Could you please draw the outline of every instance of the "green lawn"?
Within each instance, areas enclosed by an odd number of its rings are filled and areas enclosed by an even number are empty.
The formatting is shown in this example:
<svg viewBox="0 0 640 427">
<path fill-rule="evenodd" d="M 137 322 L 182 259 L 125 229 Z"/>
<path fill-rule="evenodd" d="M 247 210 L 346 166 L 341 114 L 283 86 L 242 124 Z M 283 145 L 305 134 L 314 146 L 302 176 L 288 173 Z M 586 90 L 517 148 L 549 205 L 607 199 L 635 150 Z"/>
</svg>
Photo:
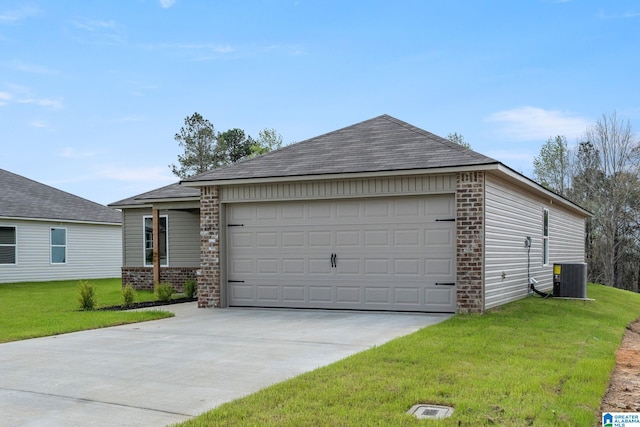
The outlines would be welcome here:
<svg viewBox="0 0 640 427">
<path fill-rule="evenodd" d="M 80 311 L 78 285 L 79 281 L 64 281 L 0 284 L 0 343 L 4 342 L 98 328 L 170 317 L 172 313 L 160 311 Z M 122 304 L 121 279 L 103 279 L 89 280 L 95 285 L 96 291 L 97 306 L 102 307 Z M 138 292 L 136 301 L 155 300 L 155 295 L 151 292 Z"/>
<path fill-rule="evenodd" d="M 186 426 L 411 426 L 415 425 L 462 426 L 494 425 L 507 426 L 594 426 L 600 416 L 599 405 L 606 390 L 615 361 L 615 354 L 628 323 L 640 316 L 640 295 L 598 285 L 588 285 L 588 296 L 596 301 L 585 301 L 527 298 L 480 315 L 457 315 L 447 321 L 350 357 L 222 406 L 181 425 Z M 454 406 L 455 410 L 451 418 L 438 421 L 421 421 L 404 413 L 417 402 Z"/>
</svg>

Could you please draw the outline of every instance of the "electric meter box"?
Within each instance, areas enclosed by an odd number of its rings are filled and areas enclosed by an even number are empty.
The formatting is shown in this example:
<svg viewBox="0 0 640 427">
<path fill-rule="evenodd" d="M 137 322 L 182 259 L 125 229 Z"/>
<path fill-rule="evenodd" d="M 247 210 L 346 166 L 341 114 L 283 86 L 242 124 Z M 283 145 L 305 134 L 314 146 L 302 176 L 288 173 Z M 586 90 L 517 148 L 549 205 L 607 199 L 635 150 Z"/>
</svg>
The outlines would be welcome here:
<svg viewBox="0 0 640 427">
<path fill-rule="evenodd" d="M 557 263 L 553 265 L 553 297 L 583 298 L 586 298 L 587 268 L 586 263 Z"/>
</svg>

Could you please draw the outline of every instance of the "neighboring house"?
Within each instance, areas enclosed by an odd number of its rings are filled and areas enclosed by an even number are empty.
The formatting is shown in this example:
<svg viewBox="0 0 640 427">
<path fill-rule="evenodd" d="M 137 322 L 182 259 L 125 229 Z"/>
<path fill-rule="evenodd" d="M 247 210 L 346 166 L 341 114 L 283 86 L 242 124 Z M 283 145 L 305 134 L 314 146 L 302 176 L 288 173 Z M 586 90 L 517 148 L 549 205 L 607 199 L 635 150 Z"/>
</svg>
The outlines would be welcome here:
<svg viewBox="0 0 640 427">
<path fill-rule="evenodd" d="M 121 254 L 122 250 L 120 212 L 99 204 L 0 169 L 0 258 L 0 283 L 34 281 L 66 280 L 116 277 L 120 276 Z"/>
<path fill-rule="evenodd" d="M 480 312 L 529 295 L 529 277 L 536 278 L 540 290 L 551 290 L 553 262 L 584 262 L 585 220 L 590 213 L 495 160 L 389 116 L 385 115 L 297 143 L 252 159 L 206 172 L 164 189 L 111 205 L 123 209 L 125 241 L 125 259 L 130 249 L 137 258 L 124 266 L 142 265 L 143 219 L 156 206 L 159 219 L 164 211 L 169 229 L 167 244 L 170 266 L 174 245 L 171 220 L 176 198 L 184 197 L 185 187 L 195 190 L 183 203 L 199 203 L 199 228 L 193 223 L 175 237 L 185 249 L 190 244 L 199 246 L 198 297 L 200 307 L 240 306 L 445 312 Z M 137 227 L 127 228 L 127 217 L 137 202 L 140 210 L 132 217 Z M 181 196 L 165 197 L 163 191 L 174 191 Z M 524 243 L 530 237 L 530 248 Z"/>
<path fill-rule="evenodd" d="M 122 285 L 131 284 L 138 289 L 153 289 L 155 283 L 170 283 L 180 292 L 186 280 L 196 280 L 196 273 L 200 266 L 200 246 L 199 239 L 200 231 L 199 198 L 200 190 L 193 188 L 185 187 L 176 183 L 110 204 L 112 208 L 122 209 L 122 238 L 123 242 L 122 265 Z M 154 211 L 158 216 L 158 242 L 159 268 L 156 272 L 157 276 L 154 281 L 153 239 Z"/>
</svg>

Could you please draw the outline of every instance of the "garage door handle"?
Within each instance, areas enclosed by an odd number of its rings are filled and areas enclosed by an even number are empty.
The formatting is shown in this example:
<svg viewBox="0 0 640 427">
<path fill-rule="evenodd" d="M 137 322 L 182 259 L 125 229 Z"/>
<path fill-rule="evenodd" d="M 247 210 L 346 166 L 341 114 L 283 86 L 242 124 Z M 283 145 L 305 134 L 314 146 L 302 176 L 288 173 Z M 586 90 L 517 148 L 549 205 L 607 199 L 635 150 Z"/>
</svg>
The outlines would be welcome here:
<svg viewBox="0 0 640 427">
<path fill-rule="evenodd" d="M 243 283 L 246 281 L 242 280 L 229 280 L 226 282 L 231 283 Z"/>
<path fill-rule="evenodd" d="M 455 286 L 455 282 L 436 282 L 435 285 L 438 286 Z"/>
<path fill-rule="evenodd" d="M 332 253 L 330 258 L 331 268 L 337 267 L 337 263 L 336 259 L 337 255 L 334 253 Z"/>
</svg>

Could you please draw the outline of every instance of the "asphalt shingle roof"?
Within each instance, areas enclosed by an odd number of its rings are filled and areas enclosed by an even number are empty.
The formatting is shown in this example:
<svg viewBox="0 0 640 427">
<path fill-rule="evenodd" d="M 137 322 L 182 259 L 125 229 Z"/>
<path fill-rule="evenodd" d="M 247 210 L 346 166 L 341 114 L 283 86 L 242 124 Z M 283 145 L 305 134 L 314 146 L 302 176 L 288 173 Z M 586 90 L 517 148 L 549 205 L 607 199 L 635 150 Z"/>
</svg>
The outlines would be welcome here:
<svg viewBox="0 0 640 427">
<path fill-rule="evenodd" d="M 197 188 L 183 186 L 178 183 L 175 183 L 134 196 L 115 202 L 109 204 L 109 206 L 128 206 L 143 205 L 155 200 L 177 199 L 194 198 L 199 198 L 200 194 L 200 190 Z"/>
<path fill-rule="evenodd" d="M 0 168 L 0 217 L 48 219 L 88 222 L 113 223 L 117 224 L 121 223 L 121 213 L 105 206 L 4 170 Z"/>
<path fill-rule="evenodd" d="M 500 163 L 498 161 L 478 153 L 388 115 L 382 115 L 365 121 L 267 153 L 261 156 L 209 171 L 184 180 L 182 182 L 191 182 L 280 177 L 288 177 L 331 174 L 413 170 L 463 166 L 471 166 Z"/>
</svg>

